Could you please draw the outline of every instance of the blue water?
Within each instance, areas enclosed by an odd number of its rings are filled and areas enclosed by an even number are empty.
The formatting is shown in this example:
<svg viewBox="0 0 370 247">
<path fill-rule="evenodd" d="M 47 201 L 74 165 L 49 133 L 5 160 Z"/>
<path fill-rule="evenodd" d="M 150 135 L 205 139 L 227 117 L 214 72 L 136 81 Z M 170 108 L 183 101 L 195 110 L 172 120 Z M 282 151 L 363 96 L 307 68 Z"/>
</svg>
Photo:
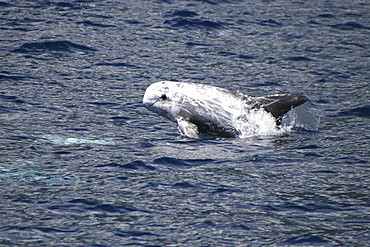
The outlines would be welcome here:
<svg viewBox="0 0 370 247">
<path fill-rule="evenodd" d="M 278 0 L 207 0 L 195 1 L 163 0 L 141 1 L 0 1 L 0 216 L 0 246 L 327 246 L 370 246 L 370 44 L 370 2 L 365 0 L 298 1 Z M 217 86 L 255 96 L 279 93 L 299 93 L 307 96 L 320 122 L 317 130 L 297 129 L 283 135 L 259 136 L 243 139 L 196 140 L 181 138 L 176 125 L 146 110 L 140 103 L 146 87 L 158 80 L 189 81 Z"/>
</svg>

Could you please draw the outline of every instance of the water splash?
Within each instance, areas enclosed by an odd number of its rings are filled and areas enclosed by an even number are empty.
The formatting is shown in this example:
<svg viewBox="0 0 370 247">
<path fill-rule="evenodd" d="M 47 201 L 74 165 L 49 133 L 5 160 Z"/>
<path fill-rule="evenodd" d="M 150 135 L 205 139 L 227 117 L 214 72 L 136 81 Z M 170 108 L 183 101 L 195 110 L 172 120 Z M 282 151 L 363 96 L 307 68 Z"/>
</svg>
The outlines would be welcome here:
<svg viewBox="0 0 370 247">
<path fill-rule="evenodd" d="M 307 102 L 307 103 L 295 108 L 290 111 L 283 117 L 282 122 L 282 127 L 285 128 L 290 126 L 292 128 L 297 128 L 309 131 L 317 131 L 320 126 L 319 118 L 317 110 L 313 107 L 312 107 L 311 103 Z"/>
<path fill-rule="evenodd" d="M 240 133 L 239 138 L 248 138 L 250 137 L 261 136 L 282 135 L 290 132 L 297 128 L 309 131 L 316 131 L 319 126 L 319 121 L 316 113 L 313 107 L 308 103 L 304 104 L 295 108 L 290 111 L 283 117 L 281 126 L 276 126 L 276 119 L 269 113 L 262 109 L 254 110 L 249 113 L 248 116 L 239 117 L 236 121 L 235 125 Z"/>
<path fill-rule="evenodd" d="M 241 138 L 246 138 L 254 136 L 258 136 L 275 135 L 279 133 L 279 129 L 276 125 L 276 121 L 272 115 L 261 109 L 257 110 L 254 110 L 249 113 L 248 116 L 239 117 L 236 121 L 235 125 L 239 133 L 242 133 L 238 136 Z"/>
</svg>

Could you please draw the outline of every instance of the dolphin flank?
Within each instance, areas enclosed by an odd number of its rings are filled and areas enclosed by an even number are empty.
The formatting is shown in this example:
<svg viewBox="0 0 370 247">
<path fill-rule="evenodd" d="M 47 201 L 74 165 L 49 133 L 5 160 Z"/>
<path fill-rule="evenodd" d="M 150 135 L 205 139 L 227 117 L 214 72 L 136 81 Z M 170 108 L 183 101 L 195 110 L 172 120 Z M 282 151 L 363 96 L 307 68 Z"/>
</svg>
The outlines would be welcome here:
<svg viewBox="0 0 370 247">
<path fill-rule="evenodd" d="M 289 110 L 302 104 L 307 101 L 307 97 L 300 95 L 288 94 L 276 95 L 261 97 L 251 97 L 225 89 L 213 86 L 186 82 L 162 81 L 151 84 L 147 89 L 143 98 L 143 103 L 146 108 L 157 114 L 177 123 L 182 134 L 191 138 L 198 138 L 207 139 L 220 137 L 223 138 L 231 138 L 241 136 L 241 130 L 237 123 L 244 122 L 248 122 L 252 113 L 258 111 L 269 115 L 275 119 L 275 127 L 280 125 L 283 117 Z"/>
</svg>

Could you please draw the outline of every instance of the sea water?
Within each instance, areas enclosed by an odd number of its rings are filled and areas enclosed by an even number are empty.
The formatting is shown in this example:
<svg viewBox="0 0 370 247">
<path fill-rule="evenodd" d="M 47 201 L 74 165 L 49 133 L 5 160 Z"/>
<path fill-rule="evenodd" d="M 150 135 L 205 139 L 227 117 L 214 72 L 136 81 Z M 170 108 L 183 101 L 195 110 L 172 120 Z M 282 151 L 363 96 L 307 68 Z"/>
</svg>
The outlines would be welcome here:
<svg viewBox="0 0 370 247">
<path fill-rule="evenodd" d="M 0 1 L 0 185 L 0 246 L 336 246 L 369 246 L 370 201 L 369 178 L 370 72 L 369 68 L 370 2 L 362 0 L 345 1 L 227 0 L 181 1 L 173 0 L 126 1 Z M 233 139 L 197 140 L 181 137 L 176 125 L 144 108 L 141 103 L 146 87 L 160 80 L 188 81 L 216 86 L 252 96 L 262 96 L 281 93 L 303 94 L 309 98 L 308 109 L 291 111 L 284 119 L 282 129 L 300 123 L 286 132 L 255 134 Z M 269 122 L 261 122 L 256 115 L 256 123 L 269 126 Z"/>
</svg>

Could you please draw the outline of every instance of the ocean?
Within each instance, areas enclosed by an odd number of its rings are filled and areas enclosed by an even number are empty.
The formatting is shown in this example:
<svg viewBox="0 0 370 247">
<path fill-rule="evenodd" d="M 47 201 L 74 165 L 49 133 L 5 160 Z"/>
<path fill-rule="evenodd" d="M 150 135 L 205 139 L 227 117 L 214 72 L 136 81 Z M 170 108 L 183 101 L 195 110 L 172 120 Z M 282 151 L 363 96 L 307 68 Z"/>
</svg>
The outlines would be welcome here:
<svg viewBox="0 0 370 247">
<path fill-rule="evenodd" d="M 366 0 L 341 1 L 337 0 L 290 1 L 286 0 L 163 0 L 113 1 L 79 0 L 71 1 L 0 1 L 0 245 L 5 246 L 360 246 L 370 246 L 370 2 Z M 141 100 L 149 84 L 162 80 L 186 81 L 211 85 L 254 96 L 288 93 L 301 94 L 309 98 L 308 106 L 316 117 L 304 128 L 298 127 L 282 134 L 260 135 L 229 139 L 199 140 L 182 137 L 176 125 L 144 108 Z"/>
</svg>

